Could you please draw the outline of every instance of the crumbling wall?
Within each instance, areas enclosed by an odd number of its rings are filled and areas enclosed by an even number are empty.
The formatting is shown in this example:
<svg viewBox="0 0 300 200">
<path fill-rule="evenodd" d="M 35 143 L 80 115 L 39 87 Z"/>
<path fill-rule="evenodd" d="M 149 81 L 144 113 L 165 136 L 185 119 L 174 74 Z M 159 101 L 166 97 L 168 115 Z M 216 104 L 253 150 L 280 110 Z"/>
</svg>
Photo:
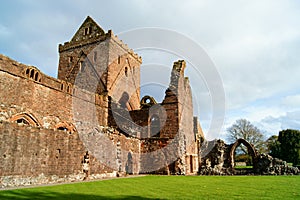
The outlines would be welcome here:
<svg viewBox="0 0 300 200">
<path fill-rule="evenodd" d="M 80 135 L 80 137 L 87 149 L 97 158 L 104 164 L 109 166 L 113 169 L 119 173 L 135 174 L 139 174 L 140 162 L 140 140 L 136 138 L 124 135 L 114 128 L 110 127 L 97 126 L 90 130 L 85 129 L 85 133 Z"/>
<path fill-rule="evenodd" d="M 145 139 L 141 141 L 140 169 L 140 173 L 161 174 L 175 174 L 180 175 L 185 174 L 186 170 L 185 169 L 185 160 L 181 159 L 184 146 L 179 143 L 184 141 L 182 137 L 181 139 L 179 133 L 175 138 L 171 139 L 165 138 L 151 138 Z"/>
<path fill-rule="evenodd" d="M 145 166 L 144 171 L 148 172 L 152 170 L 146 167 L 151 165 L 153 166 L 157 165 L 158 166 L 153 168 L 159 173 L 186 174 L 196 174 L 198 170 L 198 150 L 196 134 L 193 129 L 194 125 L 191 88 L 190 87 L 188 79 L 184 77 L 185 61 L 178 61 L 174 63 L 170 80 L 170 84 L 165 93 L 165 98 L 161 104 L 154 104 L 149 110 L 148 126 L 150 126 L 151 128 L 152 116 L 159 118 L 160 129 L 158 138 L 151 138 L 151 136 L 156 134 L 148 133 L 149 138 L 144 140 L 142 144 L 142 151 L 150 155 L 145 156 L 141 155 L 142 166 Z M 160 166 L 162 169 L 157 170 Z"/>
<path fill-rule="evenodd" d="M 215 175 L 232 174 L 232 170 L 230 166 L 230 162 L 229 157 L 230 150 L 229 145 L 225 144 L 225 142 L 221 140 L 214 140 L 216 141 L 212 141 L 208 142 L 206 140 L 202 145 L 202 151 L 201 164 L 199 172 L 200 175 Z M 205 148 L 210 150 L 208 151 L 210 152 L 205 152 Z"/>
<path fill-rule="evenodd" d="M 265 154 L 260 154 L 257 158 L 257 168 L 255 169 L 255 173 L 263 175 L 295 175 L 300 174 L 300 170 L 296 167 L 289 166 L 288 167 L 287 162 L 277 158 L 273 158 L 272 156 Z"/>
<path fill-rule="evenodd" d="M 288 166 L 286 162 L 266 154 L 261 154 L 257 153 L 253 146 L 246 141 L 242 139 L 238 139 L 235 143 L 228 145 L 222 140 L 217 140 L 209 142 L 206 142 L 202 145 L 207 145 L 207 149 L 211 149 L 201 158 L 201 166 L 199 172 L 200 175 L 244 175 L 248 174 L 271 175 L 275 175 L 300 174 L 300 172 L 297 167 Z M 246 147 L 252 149 L 252 153 L 249 154 L 252 156 L 253 164 L 253 169 L 235 169 L 234 164 L 233 155 L 236 148 L 240 143 L 244 143 Z M 213 149 L 208 147 L 213 144 Z"/>
</svg>

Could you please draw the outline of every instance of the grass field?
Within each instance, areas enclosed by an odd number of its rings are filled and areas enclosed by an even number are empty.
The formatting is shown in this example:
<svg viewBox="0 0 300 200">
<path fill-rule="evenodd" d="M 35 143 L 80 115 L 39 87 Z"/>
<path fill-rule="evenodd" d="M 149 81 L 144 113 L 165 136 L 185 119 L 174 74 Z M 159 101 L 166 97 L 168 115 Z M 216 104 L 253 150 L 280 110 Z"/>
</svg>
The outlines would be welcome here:
<svg viewBox="0 0 300 200">
<path fill-rule="evenodd" d="M 0 191 L 0 199 L 68 199 L 84 200 L 97 199 L 273 199 L 300 199 L 300 176 L 143 176 L 145 177 L 127 178 L 123 178 L 99 181 L 51 186 L 11 190 Z"/>
<path fill-rule="evenodd" d="M 253 166 L 235 166 L 235 169 L 253 169 Z"/>
</svg>

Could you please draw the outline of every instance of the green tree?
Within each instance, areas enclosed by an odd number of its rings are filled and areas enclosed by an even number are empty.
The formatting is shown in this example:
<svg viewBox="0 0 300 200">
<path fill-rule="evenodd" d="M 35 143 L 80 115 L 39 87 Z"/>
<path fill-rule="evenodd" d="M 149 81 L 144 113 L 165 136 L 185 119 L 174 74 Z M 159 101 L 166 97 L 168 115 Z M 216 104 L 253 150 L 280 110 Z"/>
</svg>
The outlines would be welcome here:
<svg viewBox="0 0 300 200">
<path fill-rule="evenodd" d="M 283 130 L 279 132 L 278 140 L 280 143 L 280 158 L 287 161 L 288 162 L 292 162 L 294 166 L 295 165 L 300 165 L 300 131 L 298 130 L 286 129 L 288 130 Z"/>
<path fill-rule="evenodd" d="M 228 134 L 227 138 L 229 142 L 234 143 L 237 139 L 242 138 L 249 142 L 251 144 L 260 152 L 261 152 L 264 144 L 264 137 L 261 130 L 260 130 L 255 126 L 245 119 L 238 119 L 240 120 L 236 120 L 236 121 L 232 126 L 227 129 Z M 246 154 L 247 154 L 247 148 L 241 146 L 241 150 Z"/>
<path fill-rule="evenodd" d="M 273 157 L 279 158 L 282 157 L 281 154 L 281 148 L 280 144 L 281 145 L 279 141 L 278 140 L 278 136 L 274 135 L 272 136 L 266 140 L 265 144 L 266 148 L 266 153 L 267 153 Z"/>
</svg>

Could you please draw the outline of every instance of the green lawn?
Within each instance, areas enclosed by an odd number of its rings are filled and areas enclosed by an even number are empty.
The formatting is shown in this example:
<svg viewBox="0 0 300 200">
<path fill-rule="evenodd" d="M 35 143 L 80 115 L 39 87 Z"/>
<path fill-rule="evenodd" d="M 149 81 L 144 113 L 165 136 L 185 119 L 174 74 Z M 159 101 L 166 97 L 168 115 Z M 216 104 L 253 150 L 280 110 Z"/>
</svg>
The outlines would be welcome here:
<svg viewBox="0 0 300 200">
<path fill-rule="evenodd" d="M 235 166 L 235 169 L 253 169 L 253 166 Z"/>
<path fill-rule="evenodd" d="M 123 178 L 100 181 L 41 187 L 13 190 L 0 191 L 0 200 L 9 199 L 76 199 L 80 200 L 99 199 L 273 199 L 300 199 L 300 176 L 143 176 L 145 177 L 127 178 Z"/>
</svg>

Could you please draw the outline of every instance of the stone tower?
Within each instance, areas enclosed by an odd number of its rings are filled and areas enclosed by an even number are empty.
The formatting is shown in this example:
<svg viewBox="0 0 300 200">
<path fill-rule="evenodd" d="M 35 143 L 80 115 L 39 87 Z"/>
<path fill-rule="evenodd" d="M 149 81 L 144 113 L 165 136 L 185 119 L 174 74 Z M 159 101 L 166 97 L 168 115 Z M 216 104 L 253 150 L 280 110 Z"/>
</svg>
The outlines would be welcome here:
<svg viewBox="0 0 300 200">
<path fill-rule="evenodd" d="M 129 110 L 134 110 L 140 108 L 140 66 L 142 61 L 140 57 L 136 54 L 114 35 L 112 31 L 110 30 L 106 33 L 92 18 L 88 16 L 70 41 L 59 45 L 59 56 L 58 79 L 78 85 L 79 84 L 86 89 L 99 94 L 107 95 L 114 101 L 125 107 Z"/>
</svg>

